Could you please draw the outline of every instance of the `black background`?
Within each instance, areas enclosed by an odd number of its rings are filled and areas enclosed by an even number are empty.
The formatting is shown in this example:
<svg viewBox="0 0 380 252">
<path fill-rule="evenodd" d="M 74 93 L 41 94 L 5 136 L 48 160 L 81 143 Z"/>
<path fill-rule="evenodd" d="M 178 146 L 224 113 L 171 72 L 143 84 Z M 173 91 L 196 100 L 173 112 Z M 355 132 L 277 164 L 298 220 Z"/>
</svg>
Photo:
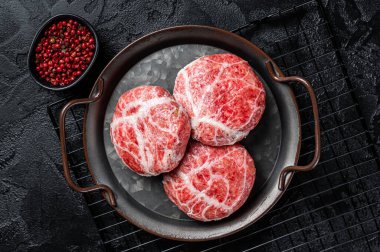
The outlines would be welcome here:
<svg viewBox="0 0 380 252">
<path fill-rule="evenodd" d="M 157 1 L 53 0 L 38 1 L 17 0 L 13 1 L 2 1 L 0 5 L 0 251 L 55 251 L 60 250 L 83 251 L 92 251 L 101 250 L 99 236 L 81 195 L 69 189 L 60 171 L 61 164 L 58 140 L 46 111 L 48 104 L 68 95 L 84 95 L 104 66 L 115 54 L 131 42 L 147 33 L 166 27 L 183 24 L 204 24 L 231 30 L 249 21 L 261 18 L 295 2 L 304 1 L 263 1 L 243 0 L 237 1 L 183 0 Z M 51 16 L 62 13 L 72 13 L 82 16 L 94 25 L 101 42 L 101 52 L 96 67 L 90 76 L 77 89 L 59 93 L 43 89 L 35 84 L 29 74 L 26 62 L 29 47 L 35 33 L 43 22 Z M 380 10 L 380 2 L 376 0 L 345 1 L 341 0 L 335 1 L 323 1 L 333 29 L 343 48 L 343 58 L 353 85 L 357 88 L 355 92 L 359 100 L 365 120 L 377 146 L 380 146 Z"/>
</svg>

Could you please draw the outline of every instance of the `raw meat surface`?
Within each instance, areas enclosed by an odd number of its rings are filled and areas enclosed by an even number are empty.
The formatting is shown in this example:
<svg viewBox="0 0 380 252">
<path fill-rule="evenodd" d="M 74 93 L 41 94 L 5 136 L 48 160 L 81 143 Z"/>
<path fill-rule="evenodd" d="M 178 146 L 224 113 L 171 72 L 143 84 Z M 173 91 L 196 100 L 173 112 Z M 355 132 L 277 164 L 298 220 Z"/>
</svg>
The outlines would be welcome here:
<svg viewBox="0 0 380 252">
<path fill-rule="evenodd" d="M 235 55 L 227 53 L 225 54 L 218 54 L 202 57 L 192 62 L 179 71 L 175 83 L 174 92 L 174 96 L 177 101 L 185 107 L 191 119 L 192 135 L 193 138 L 205 144 L 214 146 L 231 145 L 243 139 L 258 123 L 261 118 L 265 108 L 265 91 L 262 83 L 247 62 Z"/>
<path fill-rule="evenodd" d="M 231 146 L 215 147 L 204 145 L 198 142 L 192 142 L 179 167 L 173 171 L 164 175 L 163 183 L 165 192 L 174 204 L 191 218 L 202 221 L 218 220 L 226 217 L 230 215 L 242 206 L 247 199 L 252 189 L 255 179 L 256 170 L 252 158 L 242 145 L 236 144 Z"/>
<path fill-rule="evenodd" d="M 152 176 L 171 171 L 177 166 L 184 155 L 191 131 L 189 119 L 187 114 L 183 108 L 174 99 L 168 91 L 161 87 L 155 86 L 140 86 L 124 93 L 120 98 L 116 106 L 110 128 L 111 140 L 115 148 L 117 153 L 124 163 L 132 170 L 141 175 L 148 176 Z"/>
</svg>

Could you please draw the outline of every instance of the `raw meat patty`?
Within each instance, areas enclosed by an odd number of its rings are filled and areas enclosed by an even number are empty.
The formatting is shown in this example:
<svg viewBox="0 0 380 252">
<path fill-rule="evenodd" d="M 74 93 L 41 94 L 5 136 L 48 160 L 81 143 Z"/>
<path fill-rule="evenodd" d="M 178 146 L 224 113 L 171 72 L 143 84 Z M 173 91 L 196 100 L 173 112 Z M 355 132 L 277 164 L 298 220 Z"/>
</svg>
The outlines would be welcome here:
<svg viewBox="0 0 380 252">
<path fill-rule="evenodd" d="M 155 86 L 140 86 L 124 93 L 120 98 L 116 106 L 110 128 L 111 139 L 118 155 L 129 168 L 141 175 L 148 176 L 152 176 L 171 171 L 177 166 L 184 155 L 191 131 L 189 119 L 187 114 L 181 105 L 177 103 L 168 91 L 161 87 Z"/>
<path fill-rule="evenodd" d="M 198 142 L 192 142 L 179 167 L 173 171 L 164 175 L 163 183 L 165 192 L 174 204 L 191 218 L 202 221 L 218 220 L 227 217 L 240 208 L 247 199 L 252 189 L 254 183 L 256 170 L 252 158 L 242 145 L 236 144 L 231 146 L 215 147 L 204 145 Z"/>
<path fill-rule="evenodd" d="M 231 145 L 243 139 L 258 123 L 261 118 L 265 108 L 265 91 L 263 85 L 250 66 L 247 62 L 235 55 L 227 53 L 225 54 L 218 54 L 202 57 L 192 62 L 179 71 L 175 83 L 174 92 L 174 96 L 177 101 L 185 107 L 191 119 L 192 135 L 193 138 L 205 144 L 214 146 Z"/>
</svg>

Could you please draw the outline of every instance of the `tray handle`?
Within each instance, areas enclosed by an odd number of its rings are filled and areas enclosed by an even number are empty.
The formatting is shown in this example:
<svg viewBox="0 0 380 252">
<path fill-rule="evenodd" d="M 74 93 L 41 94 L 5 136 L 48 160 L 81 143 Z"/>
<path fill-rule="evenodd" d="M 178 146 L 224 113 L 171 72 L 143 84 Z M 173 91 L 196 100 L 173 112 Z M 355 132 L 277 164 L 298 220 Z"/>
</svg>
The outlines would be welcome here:
<svg viewBox="0 0 380 252">
<path fill-rule="evenodd" d="M 315 168 L 320 158 L 320 153 L 321 149 L 320 144 L 320 129 L 318 109 L 316 96 L 314 91 L 310 83 L 305 79 L 301 77 L 297 76 L 291 76 L 289 77 L 281 76 L 277 66 L 270 61 L 265 63 L 265 64 L 271 78 L 278 82 L 283 83 L 291 82 L 292 81 L 297 82 L 304 86 L 307 90 L 310 96 L 312 106 L 314 121 L 314 135 L 315 147 L 314 156 L 310 163 L 306 165 L 302 166 L 294 165 L 296 166 L 290 166 L 286 167 L 281 171 L 279 179 L 279 190 L 283 191 L 285 188 L 286 175 L 288 172 L 299 171 L 309 171 Z"/>
<path fill-rule="evenodd" d="M 98 190 L 102 190 L 107 196 L 111 205 L 116 207 L 116 202 L 115 197 L 112 191 L 108 186 L 101 184 L 97 184 L 93 186 L 85 187 L 81 187 L 74 183 L 70 175 L 68 159 L 66 148 L 65 127 L 65 121 L 66 115 L 70 108 L 76 105 L 85 104 L 89 104 L 98 101 L 101 96 L 103 92 L 104 83 L 103 79 L 99 78 L 91 92 L 92 95 L 97 87 L 96 93 L 92 97 L 72 100 L 65 105 L 60 114 L 59 129 L 60 127 L 60 137 L 61 153 L 62 157 L 63 165 L 64 176 L 69 186 L 74 190 L 81 193 L 90 192 Z"/>
</svg>

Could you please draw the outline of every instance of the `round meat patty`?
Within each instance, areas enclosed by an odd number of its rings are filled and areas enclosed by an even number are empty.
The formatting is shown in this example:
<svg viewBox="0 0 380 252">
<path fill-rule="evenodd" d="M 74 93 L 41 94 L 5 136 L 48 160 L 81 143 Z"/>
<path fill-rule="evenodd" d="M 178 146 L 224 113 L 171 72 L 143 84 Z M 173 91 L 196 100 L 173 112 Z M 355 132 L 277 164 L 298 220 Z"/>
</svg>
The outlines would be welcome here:
<svg viewBox="0 0 380 252">
<path fill-rule="evenodd" d="M 191 218 L 202 221 L 218 220 L 227 217 L 240 208 L 247 199 L 252 189 L 254 183 L 256 171 L 253 159 L 242 145 L 236 144 L 231 146 L 215 147 L 204 145 L 198 142 L 192 142 L 179 167 L 173 171 L 164 175 L 163 183 L 165 192 L 174 204 Z"/>
<path fill-rule="evenodd" d="M 174 92 L 174 96 L 177 101 L 185 107 L 191 119 L 192 135 L 193 138 L 205 144 L 215 146 L 231 145 L 243 139 L 258 123 L 261 118 L 265 108 L 265 91 L 262 83 L 253 71 L 249 64 L 238 56 L 227 53 L 225 54 L 218 54 L 202 57 L 192 62 L 179 71 L 175 83 Z"/>
<path fill-rule="evenodd" d="M 140 86 L 124 93 L 120 98 L 116 106 L 110 128 L 111 140 L 115 148 L 117 153 L 124 163 L 132 170 L 141 175 L 148 176 L 152 176 L 171 171 L 179 164 L 185 152 L 190 135 L 191 128 L 188 116 L 182 106 L 177 103 L 168 91 L 161 87 L 155 86 Z"/>
</svg>

